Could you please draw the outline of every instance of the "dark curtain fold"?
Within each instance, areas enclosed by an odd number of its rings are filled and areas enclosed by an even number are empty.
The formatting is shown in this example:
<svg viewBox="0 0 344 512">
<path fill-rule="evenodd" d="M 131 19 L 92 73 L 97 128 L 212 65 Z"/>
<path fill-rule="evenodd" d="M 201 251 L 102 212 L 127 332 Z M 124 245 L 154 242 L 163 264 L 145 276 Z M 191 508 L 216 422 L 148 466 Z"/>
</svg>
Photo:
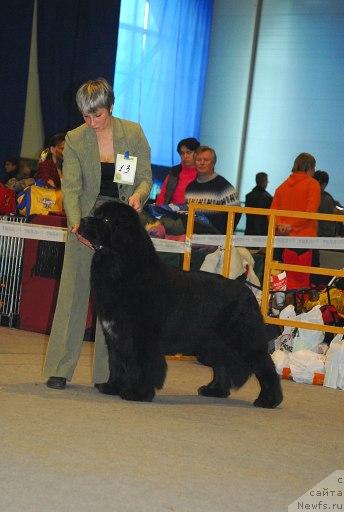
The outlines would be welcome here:
<svg viewBox="0 0 344 512">
<path fill-rule="evenodd" d="M 10 156 L 20 156 L 24 123 L 28 76 L 34 0 L 7 0 L 1 2 L 0 10 L 1 14 L 0 47 L 0 84 L 1 89 L 0 102 L 1 121 L 0 126 L 0 159 L 1 171 L 3 171 L 3 161 Z"/>
<path fill-rule="evenodd" d="M 99 3 L 92 0 L 37 0 L 37 23 L 38 67 L 44 132 L 46 138 L 58 131 L 68 130 L 80 124 L 82 120 L 75 103 L 75 95 L 78 88 L 84 81 L 103 76 L 113 85 L 116 54 L 120 7 L 120 0 L 103 0 Z"/>
</svg>

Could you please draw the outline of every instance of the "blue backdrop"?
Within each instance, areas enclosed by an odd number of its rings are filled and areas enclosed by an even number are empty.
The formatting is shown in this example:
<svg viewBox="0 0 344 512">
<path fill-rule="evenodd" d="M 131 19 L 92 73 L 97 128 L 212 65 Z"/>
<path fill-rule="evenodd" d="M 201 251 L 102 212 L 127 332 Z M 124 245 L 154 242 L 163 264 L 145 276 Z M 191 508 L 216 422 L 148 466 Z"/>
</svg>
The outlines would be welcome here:
<svg viewBox="0 0 344 512">
<path fill-rule="evenodd" d="M 151 146 L 153 163 L 168 166 L 176 163 L 180 160 L 175 148 L 179 140 L 185 137 L 199 137 L 201 115 L 211 26 L 212 0 L 125 0 L 121 6 L 120 21 L 115 76 L 115 115 L 141 123 Z"/>
</svg>

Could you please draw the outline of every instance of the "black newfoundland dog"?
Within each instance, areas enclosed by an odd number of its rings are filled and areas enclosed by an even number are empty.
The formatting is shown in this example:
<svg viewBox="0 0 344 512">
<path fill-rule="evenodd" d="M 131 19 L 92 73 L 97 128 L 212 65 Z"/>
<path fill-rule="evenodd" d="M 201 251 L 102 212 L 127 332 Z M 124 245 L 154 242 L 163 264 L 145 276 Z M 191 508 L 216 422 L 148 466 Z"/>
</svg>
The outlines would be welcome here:
<svg viewBox="0 0 344 512">
<path fill-rule="evenodd" d="M 164 383 L 167 368 L 164 356 L 178 353 L 197 355 L 200 361 L 213 369 L 213 381 L 197 389 L 200 395 L 214 397 L 228 397 L 231 388 L 240 388 L 253 373 L 258 379 L 261 389 L 253 405 L 268 408 L 278 407 L 282 400 L 280 381 L 268 351 L 264 325 L 257 301 L 250 289 L 241 282 L 204 272 L 178 270 L 163 263 L 156 252 L 152 242 L 144 228 L 137 213 L 128 205 L 116 202 L 102 204 L 95 212 L 94 217 L 83 218 L 80 227 L 80 234 L 89 240 L 95 250 L 91 270 L 91 288 L 94 296 L 96 312 L 103 328 L 109 352 L 110 377 L 108 383 L 99 386 L 100 392 L 118 395 L 125 400 L 150 401 L 154 398 L 156 389 L 161 389 Z"/>
</svg>

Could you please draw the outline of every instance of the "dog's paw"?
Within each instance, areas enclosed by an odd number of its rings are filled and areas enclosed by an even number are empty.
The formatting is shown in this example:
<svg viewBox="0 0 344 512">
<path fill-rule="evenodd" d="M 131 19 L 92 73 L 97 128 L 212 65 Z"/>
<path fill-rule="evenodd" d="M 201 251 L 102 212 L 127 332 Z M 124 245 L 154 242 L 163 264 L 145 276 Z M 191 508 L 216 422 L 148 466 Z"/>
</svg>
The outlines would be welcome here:
<svg viewBox="0 0 344 512">
<path fill-rule="evenodd" d="M 198 389 L 198 394 L 202 396 L 225 398 L 229 396 L 230 392 L 227 390 L 225 390 L 213 387 L 210 387 L 206 385 L 204 385 L 199 388 Z"/>
<path fill-rule="evenodd" d="M 268 397 L 264 396 L 260 396 L 254 401 L 253 405 L 256 407 L 269 408 L 274 408 L 276 407 L 282 402 L 283 398 L 282 396 Z"/>
<path fill-rule="evenodd" d="M 116 385 L 109 383 L 102 383 L 98 384 L 95 384 L 95 386 L 98 390 L 99 392 L 103 394 L 114 395 L 119 395 L 120 390 L 119 389 Z"/>
<path fill-rule="evenodd" d="M 141 391 L 132 390 L 121 391 L 120 396 L 123 400 L 134 401 L 148 402 L 152 402 L 153 399 L 155 395 L 155 391 L 153 390 L 144 393 Z"/>
</svg>

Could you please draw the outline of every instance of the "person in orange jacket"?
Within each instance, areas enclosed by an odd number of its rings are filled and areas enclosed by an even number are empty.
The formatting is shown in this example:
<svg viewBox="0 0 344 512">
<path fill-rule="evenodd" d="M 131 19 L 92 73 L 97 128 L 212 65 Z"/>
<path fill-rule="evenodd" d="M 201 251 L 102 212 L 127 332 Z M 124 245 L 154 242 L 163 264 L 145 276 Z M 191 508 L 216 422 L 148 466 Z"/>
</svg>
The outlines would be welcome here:
<svg viewBox="0 0 344 512">
<path fill-rule="evenodd" d="M 301 153 L 295 159 L 291 175 L 276 189 L 271 206 L 272 209 L 308 212 L 316 213 L 319 209 L 321 193 L 320 184 L 313 178 L 315 171 L 316 161 L 313 155 L 306 153 Z M 285 236 L 304 237 L 312 237 L 317 236 L 317 221 L 313 220 L 287 217 L 282 216 L 276 218 L 276 234 Z M 310 266 L 312 261 L 312 251 L 308 249 L 293 249 L 285 248 L 282 253 L 282 262 Z M 301 288 L 308 288 L 310 285 L 309 274 L 294 272 L 287 272 L 287 283 L 288 289 Z"/>
</svg>

